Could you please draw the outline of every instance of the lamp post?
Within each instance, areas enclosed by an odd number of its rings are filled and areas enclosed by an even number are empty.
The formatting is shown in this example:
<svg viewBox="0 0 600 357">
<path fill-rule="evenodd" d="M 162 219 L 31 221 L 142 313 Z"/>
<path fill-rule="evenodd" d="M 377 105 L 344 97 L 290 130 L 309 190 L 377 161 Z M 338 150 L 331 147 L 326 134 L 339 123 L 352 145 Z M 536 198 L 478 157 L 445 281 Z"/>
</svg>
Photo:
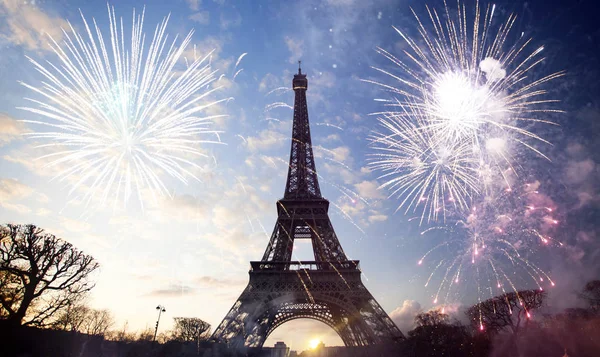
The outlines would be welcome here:
<svg viewBox="0 0 600 357">
<path fill-rule="evenodd" d="M 153 339 L 153 343 L 156 339 L 156 337 L 159 325 L 160 317 L 162 312 L 166 312 L 165 306 L 159 305 L 156 307 L 156 310 L 158 310 L 158 318 L 156 323 L 155 332 Z"/>
</svg>

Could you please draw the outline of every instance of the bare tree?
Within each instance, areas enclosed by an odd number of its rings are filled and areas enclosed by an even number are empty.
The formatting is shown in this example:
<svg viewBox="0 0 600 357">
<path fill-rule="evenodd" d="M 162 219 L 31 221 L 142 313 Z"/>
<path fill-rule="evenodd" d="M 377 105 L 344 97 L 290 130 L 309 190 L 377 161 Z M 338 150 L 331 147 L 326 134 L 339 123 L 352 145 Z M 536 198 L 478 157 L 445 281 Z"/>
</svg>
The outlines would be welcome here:
<svg viewBox="0 0 600 357">
<path fill-rule="evenodd" d="M 46 326 L 55 314 L 65 308 L 78 297 L 92 289 L 94 285 L 87 280 L 88 275 L 99 267 L 93 257 L 85 254 L 66 242 L 33 225 L 14 225 L 10 224 L 0 229 L 0 273 L 8 274 L 10 283 L 7 287 L 8 295 L 3 291 L 0 295 L 0 303 L 7 321 L 18 324 Z M 11 292 L 11 287 L 13 292 L 18 291 L 18 295 Z"/>
<path fill-rule="evenodd" d="M 485 328 L 487 332 L 496 333 L 508 328 L 515 336 L 524 323 L 527 324 L 533 310 L 540 308 L 546 295 L 545 291 L 537 290 L 523 290 L 525 291 L 512 292 L 489 299 L 473 306 L 468 309 L 466 313 L 475 329 Z"/>
<path fill-rule="evenodd" d="M 112 315 L 109 310 L 104 309 L 100 310 L 96 309 L 91 309 L 87 320 L 83 332 L 92 335 L 96 335 L 105 336 L 108 331 L 112 326 L 114 322 Z"/>
<path fill-rule="evenodd" d="M 188 342 L 198 342 L 202 340 L 207 339 L 209 334 L 211 325 L 207 322 L 199 318 L 177 317 L 174 318 L 175 324 L 174 329 L 172 334 L 173 338 L 179 341 Z"/>
<path fill-rule="evenodd" d="M 67 331 L 71 331 L 80 332 L 85 321 L 89 313 L 89 308 L 83 304 L 74 303 L 70 303 L 61 311 L 53 322 L 52 325 L 53 328 Z"/>
<path fill-rule="evenodd" d="M 75 304 L 71 304 L 61 312 L 59 316 L 53 324 L 54 329 L 55 328 L 71 331 L 75 331 L 91 335 L 96 335 L 105 336 L 108 330 L 110 329 L 114 322 L 111 314 L 108 310 L 100 310 L 90 308 L 83 302 Z"/>
<path fill-rule="evenodd" d="M 415 321 L 418 326 L 433 326 L 445 324 L 450 324 L 449 315 L 443 313 L 439 310 L 431 310 L 431 311 L 420 313 L 415 317 Z"/>
<path fill-rule="evenodd" d="M 18 308 L 18 303 L 22 300 L 23 296 L 23 287 L 18 277 L 10 273 L 0 270 L 0 300 L 4 302 L 3 305 L 0 305 L 0 318 L 5 319 L 8 317 L 8 310 L 2 306 L 7 304 L 12 310 Z"/>
<path fill-rule="evenodd" d="M 126 343 L 132 342 L 136 340 L 136 334 L 128 331 L 128 322 L 126 321 L 124 322 L 122 330 L 115 331 L 111 331 L 107 333 L 107 339 L 114 341 L 123 342 L 128 342 Z"/>
<path fill-rule="evenodd" d="M 600 310 L 600 280 L 593 280 L 586 283 L 580 295 L 581 298 L 586 301 L 591 310 L 596 311 L 596 312 Z"/>
<path fill-rule="evenodd" d="M 140 331 L 139 335 L 137 337 L 137 341 L 151 342 L 153 340 L 154 336 L 154 332 L 152 328 L 148 327 L 147 326 L 144 330 Z"/>
<path fill-rule="evenodd" d="M 449 357 L 470 355 L 472 350 L 470 336 L 465 327 L 456 321 L 451 321 L 450 317 L 439 310 L 433 310 L 418 314 L 415 318 L 416 328 L 408 332 L 408 338 L 405 343 L 406 348 L 410 355 L 420 357 L 448 356 Z"/>
</svg>

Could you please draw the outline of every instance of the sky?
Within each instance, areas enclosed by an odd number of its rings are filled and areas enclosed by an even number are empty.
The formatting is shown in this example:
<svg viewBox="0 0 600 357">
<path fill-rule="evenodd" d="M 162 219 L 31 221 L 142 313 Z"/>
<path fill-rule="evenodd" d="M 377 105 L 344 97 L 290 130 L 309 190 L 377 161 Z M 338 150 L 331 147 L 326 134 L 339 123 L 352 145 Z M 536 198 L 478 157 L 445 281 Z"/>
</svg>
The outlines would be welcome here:
<svg viewBox="0 0 600 357">
<path fill-rule="evenodd" d="M 210 61 L 217 73 L 211 100 L 233 98 L 208 107 L 206 115 L 224 115 L 213 122 L 221 143 L 201 145 L 206 157 L 196 158 L 201 180 L 184 183 L 164 176 L 170 195 L 153 200 L 143 195 L 144 208 L 135 198 L 118 207 L 97 207 L 91 212 L 73 199 L 84 187 L 68 194 L 75 181 L 53 179 L 59 168 L 48 167 L 42 140 L 24 136 L 41 128 L 24 120 L 41 120 L 36 114 L 19 109 L 35 94 L 19 82 L 37 86 L 44 80 L 27 59 L 56 61 L 48 35 L 61 44 L 71 24 L 76 31 L 85 31 L 80 12 L 108 32 L 107 3 L 100 1 L 32 1 L 0 0 L 0 223 L 34 223 L 94 256 L 102 266 L 92 277 L 97 283 L 90 296 L 92 307 L 111 310 L 119 326 L 138 331 L 155 325 L 157 303 L 166 306 L 159 330 L 171 329 L 173 316 L 200 317 L 216 327 L 247 284 L 249 261 L 261 259 L 276 220 L 276 200 L 283 196 L 291 133 L 293 93 L 290 85 L 300 59 L 309 82 L 307 97 L 312 136 L 322 195 L 333 203 L 329 215 L 345 252 L 352 259 L 360 259 L 364 284 L 406 334 L 416 313 L 438 306 L 432 301 L 440 281 L 424 286 L 434 266 L 418 266 L 417 260 L 436 244 L 437 237 L 419 234 L 432 225 L 420 225 L 398 208 L 399 200 L 380 187 L 385 180 L 368 168 L 368 156 L 374 152 L 367 137 L 377 128 L 377 112 L 383 110 L 378 98 L 389 99 L 394 96 L 364 79 L 393 84 L 392 80 L 371 67 L 395 70 L 375 49 L 379 46 L 400 57 L 407 46 L 393 26 L 413 37 L 418 29 L 410 8 L 425 17 L 427 9 L 420 1 L 359 0 L 237 2 L 225 0 L 121 1 L 110 4 L 130 29 L 132 9 L 145 10 L 144 31 L 150 36 L 163 17 L 170 16 L 166 31 L 172 39 L 195 30 L 184 56 L 212 53 Z M 565 70 L 567 74 L 547 87 L 549 97 L 558 98 L 563 114 L 551 116 L 557 125 L 543 128 L 541 134 L 553 144 L 543 148 L 550 161 L 533 157 L 522 164 L 531 167 L 546 201 L 551 203 L 561 224 L 552 233 L 564 246 L 551 249 L 529 249 L 527 255 L 557 282 L 549 292 L 549 307 L 555 310 L 578 304 L 576 293 L 586 281 L 598 276 L 598 148 L 597 142 L 599 113 L 598 54 L 600 31 L 591 14 L 596 13 L 591 0 L 554 5 L 533 1 L 521 4 L 499 0 L 495 16 L 500 24 L 511 13 L 518 15 L 512 31 L 532 37 L 533 46 L 544 45 L 544 60 L 532 76 Z M 265 347 L 283 339 L 293 349 L 305 349 L 312 338 L 320 338 L 328 345 L 341 345 L 341 340 L 326 325 L 310 320 L 297 320 L 282 325 L 269 337 Z M 453 312 L 477 302 L 477 289 L 468 284 L 446 300 L 447 311 Z M 310 260 L 310 246 L 299 241 L 295 253 L 298 260 Z M 517 288 L 537 288 L 524 278 Z M 439 9 L 444 3 L 431 0 L 430 5 Z"/>
</svg>

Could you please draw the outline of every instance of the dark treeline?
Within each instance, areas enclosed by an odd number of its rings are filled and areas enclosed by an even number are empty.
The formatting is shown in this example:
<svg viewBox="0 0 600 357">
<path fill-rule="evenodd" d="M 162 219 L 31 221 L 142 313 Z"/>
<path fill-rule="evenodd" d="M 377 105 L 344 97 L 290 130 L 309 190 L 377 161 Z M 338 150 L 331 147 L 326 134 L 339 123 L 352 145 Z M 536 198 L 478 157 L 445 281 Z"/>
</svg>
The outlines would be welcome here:
<svg viewBox="0 0 600 357">
<path fill-rule="evenodd" d="M 87 297 L 94 284 L 87 277 L 100 266 L 95 260 L 67 242 L 33 225 L 0 225 L 0 316 L 1 356 L 113 356 L 117 357 L 158 356 L 270 356 L 270 351 L 255 349 L 236 350 L 209 340 L 211 325 L 199 318 L 189 317 L 175 317 L 173 330 L 154 335 L 153 328 L 137 332 L 128 331 L 127 324 L 119 328 L 114 327 L 114 318 L 108 310 L 94 309 L 88 306 Z M 541 308 L 545 305 L 546 293 L 540 290 L 526 290 L 504 294 L 487 300 L 468 308 L 465 312 L 468 324 L 464 324 L 439 310 L 424 312 L 416 316 L 414 329 L 408 332 L 405 341 L 387 346 L 375 346 L 367 348 L 330 348 L 302 352 L 301 356 L 349 357 L 354 356 L 403 356 L 412 357 L 457 356 L 488 357 L 511 356 L 526 357 L 548 356 L 593 357 L 600 356 L 600 280 L 593 280 L 584 285 L 579 294 L 583 307 L 567 309 L 555 314 L 543 314 Z"/>
<path fill-rule="evenodd" d="M 548 356 L 592 357 L 600 355 L 600 280 L 587 283 L 583 288 L 580 296 L 587 306 L 583 308 L 571 308 L 557 314 L 542 314 L 538 311 L 544 304 L 546 293 L 539 290 L 528 290 L 508 293 L 486 300 L 467 309 L 465 313 L 470 321 L 470 325 L 465 325 L 436 310 L 418 314 L 415 320 L 417 327 L 409 332 L 401 355 L 418 357 L 441 356 L 455 357 L 462 356 L 486 357 L 515 356 L 523 357 Z"/>
</svg>

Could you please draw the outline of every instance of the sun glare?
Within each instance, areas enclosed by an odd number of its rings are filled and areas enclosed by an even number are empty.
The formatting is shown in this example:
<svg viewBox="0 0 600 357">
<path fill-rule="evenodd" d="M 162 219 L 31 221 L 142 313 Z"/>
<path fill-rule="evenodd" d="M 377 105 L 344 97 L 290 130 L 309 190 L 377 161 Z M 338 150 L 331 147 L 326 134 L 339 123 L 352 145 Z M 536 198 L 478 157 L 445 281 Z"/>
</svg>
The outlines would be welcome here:
<svg viewBox="0 0 600 357">
<path fill-rule="evenodd" d="M 314 338 L 309 341 L 310 348 L 313 349 L 317 348 L 318 346 L 321 342 L 321 340 L 317 338 Z"/>
</svg>

